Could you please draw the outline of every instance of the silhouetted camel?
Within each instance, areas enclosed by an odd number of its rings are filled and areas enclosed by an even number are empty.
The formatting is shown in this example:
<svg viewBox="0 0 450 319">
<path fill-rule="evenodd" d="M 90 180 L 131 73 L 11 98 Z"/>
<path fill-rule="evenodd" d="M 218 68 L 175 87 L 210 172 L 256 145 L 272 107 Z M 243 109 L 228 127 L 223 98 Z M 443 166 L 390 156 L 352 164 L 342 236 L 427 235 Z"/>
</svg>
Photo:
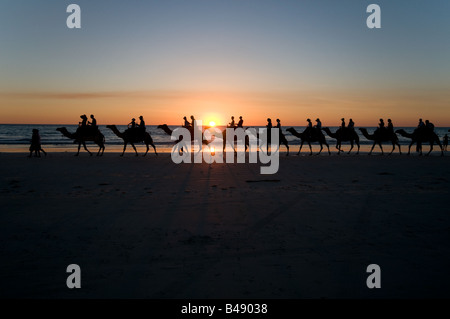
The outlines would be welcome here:
<svg viewBox="0 0 450 319">
<path fill-rule="evenodd" d="M 86 145 L 86 141 L 92 141 L 99 146 L 99 151 L 97 152 L 97 156 L 102 156 L 104 152 L 105 148 L 105 137 L 98 129 L 94 130 L 88 129 L 81 127 L 79 127 L 75 133 L 70 133 L 65 127 L 62 127 L 55 129 L 60 132 L 65 136 L 69 138 L 74 140 L 74 143 L 78 143 L 78 152 L 74 155 L 78 157 L 80 150 L 82 144 L 84 148 L 92 157 L 92 153 L 88 150 Z"/>
<path fill-rule="evenodd" d="M 289 155 L 289 147 L 287 139 L 286 139 L 284 134 L 283 134 L 280 129 L 279 134 L 279 145 L 285 145 L 285 146 L 287 149 L 286 157 L 287 156 Z M 226 144 L 226 128 L 223 132 L 222 130 L 223 142 L 223 150 L 225 150 Z M 247 135 L 245 135 L 245 151 L 248 149 L 249 145 L 249 136 Z M 256 139 L 259 139 L 260 137 L 258 132 L 256 132 Z M 237 141 L 237 137 L 235 137 L 234 140 L 235 144 Z M 269 137 L 267 142 L 270 143 L 270 140 Z M 246 130 L 249 128 L 248 127 L 244 129 Z M 234 150 L 235 152 L 236 154 L 236 150 Z"/>
<path fill-rule="evenodd" d="M 327 127 L 323 128 L 323 130 L 327 133 L 329 137 L 336 139 L 336 147 L 338 150 L 338 155 L 342 152 L 341 147 L 342 142 L 348 142 L 348 140 L 351 144 L 351 147 L 347 154 L 350 154 L 354 146 L 355 142 L 358 148 L 356 155 L 357 154 L 359 154 L 360 147 L 358 134 L 353 129 L 347 128 L 340 128 L 334 133 Z"/>
<path fill-rule="evenodd" d="M 400 129 L 395 132 L 404 137 L 409 138 L 412 140 L 408 148 L 408 155 L 410 155 L 410 149 L 413 144 L 417 143 L 417 150 L 421 156 L 422 154 L 422 143 L 427 141 L 430 145 L 430 151 L 425 155 L 429 155 L 433 149 L 434 142 L 441 148 L 441 155 L 443 155 L 443 148 L 441 144 L 440 140 L 436 133 L 433 132 L 426 129 L 415 129 L 413 133 L 407 133 L 404 129 Z"/>
<path fill-rule="evenodd" d="M 319 155 L 322 152 L 324 143 L 327 147 L 329 155 L 331 155 L 331 151 L 330 153 L 328 142 L 327 144 L 325 137 L 321 131 L 316 129 L 312 129 L 311 134 L 308 131 L 308 129 L 306 129 L 302 132 L 298 132 L 292 127 L 285 130 L 289 132 L 293 135 L 301 139 L 301 143 L 298 154 L 296 155 L 299 155 L 305 141 L 308 143 L 310 150 L 310 155 L 312 155 L 312 151 L 311 142 L 318 142 L 320 145 L 320 151 L 315 155 Z"/>
<path fill-rule="evenodd" d="M 399 149 L 399 153 L 401 154 L 401 149 L 397 135 L 393 132 L 386 129 L 377 129 L 373 134 L 369 134 L 367 130 L 368 129 L 362 128 L 358 129 L 360 130 L 366 139 L 374 141 L 374 142 L 370 151 L 368 154 L 370 156 L 376 144 L 378 144 L 379 145 L 382 152 L 382 156 L 384 153 L 382 146 L 382 142 L 391 142 L 393 146 L 393 150 L 388 154 L 391 155 L 395 149 L 395 145 L 397 145 Z"/>
<path fill-rule="evenodd" d="M 167 135 L 172 136 L 173 131 L 169 128 L 167 124 L 163 124 L 157 126 L 158 129 L 162 129 Z M 180 145 L 180 142 L 184 139 L 181 135 L 178 140 L 175 141 L 175 144 L 179 147 L 178 151 L 179 153 L 183 153 L 183 146 Z M 203 139 L 203 135 L 200 130 L 201 138 L 196 141 L 201 145 L 207 145 L 211 142 Z M 195 136 L 192 125 L 191 127 L 187 128 L 185 128 L 189 130 L 191 138 L 190 142 L 192 142 L 195 140 Z M 197 153 L 199 153 L 200 152 L 202 148 L 200 147 Z"/>
<path fill-rule="evenodd" d="M 125 151 L 128 144 L 131 144 L 137 156 L 139 155 L 134 144 L 135 143 L 141 142 L 145 143 L 146 147 L 146 151 L 143 156 L 146 156 L 149 150 L 149 144 L 153 147 L 156 155 L 158 155 L 152 138 L 149 133 L 138 128 L 130 129 L 125 130 L 124 132 L 120 132 L 115 125 L 107 125 L 106 127 L 112 130 L 114 134 L 115 134 L 124 141 L 124 146 L 122 154 L 119 156 L 124 156 Z"/>
</svg>

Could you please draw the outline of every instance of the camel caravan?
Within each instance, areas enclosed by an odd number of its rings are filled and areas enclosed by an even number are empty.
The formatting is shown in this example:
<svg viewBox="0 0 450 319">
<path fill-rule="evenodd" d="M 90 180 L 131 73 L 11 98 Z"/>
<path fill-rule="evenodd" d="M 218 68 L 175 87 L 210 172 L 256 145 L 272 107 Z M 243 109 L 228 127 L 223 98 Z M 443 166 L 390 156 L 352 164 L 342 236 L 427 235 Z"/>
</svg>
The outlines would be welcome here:
<svg viewBox="0 0 450 319">
<path fill-rule="evenodd" d="M 359 128 L 362 136 L 373 143 L 368 155 L 372 153 L 377 144 L 384 156 L 383 142 L 392 144 L 392 149 L 388 154 L 392 154 L 398 146 L 398 154 L 402 154 L 397 134 L 411 140 L 407 155 L 411 155 L 411 146 L 416 145 L 416 150 L 421 156 L 423 143 L 431 145 L 427 155 L 433 151 L 435 144 L 439 147 L 442 155 L 448 144 L 448 137 L 446 133 L 442 144 L 434 129 L 434 125 L 427 120 L 423 122 L 421 118 L 417 127 L 413 132 L 407 132 L 402 129 L 395 130 L 390 118 L 385 126 L 384 120 L 381 118 L 376 129 L 371 135 L 366 128 Z M 328 155 L 332 155 L 325 135 L 336 141 L 337 156 L 343 152 L 342 147 L 343 142 L 350 143 L 350 149 L 346 154 L 350 154 L 356 145 L 356 155 L 360 150 L 360 138 L 355 128 L 355 124 L 351 118 L 347 126 L 343 117 L 340 126 L 334 133 L 327 127 L 323 127 L 318 117 L 314 126 L 309 118 L 306 127 L 301 133 L 297 131 L 292 127 L 285 130 L 295 138 L 300 139 L 299 155 L 305 142 L 309 147 L 309 155 L 313 155 L 312 144 L 317 144 L 321 147 L 316 155 L 320 155 L 325 145 Z M 94 115 L 90 115 L 90 122 L 84 113 L 76 130 L 73 134 L 64 127 L 56 128 L 64 136 L 72 140 L 74 144 L 78 144 L 78 150 L 75 156 L 79 155 L 81 146 L 92 156 L 86 145 L 86 142 L 94 142 L 99 148 L 96 156 L 103 156 L 105 149 L 105 138 L 99 129 Z M 139 155 L 136 148 L 135 143 L 144 143 L 147 151 L 142 155 L 146 157 L 151 145 L 156 155 L 158 155 L 155 145 L 151 136 L 146 130 L 144 118 L 140 115 L 138 124 L 133 117 L 125 131 L 120 132 L 116 125 L 106 125 L 114 134 L 123 140 L 123 152 L 119 155 L 123 157 L 129 143 L 132 147 L 137 157 Z M 179 126 L 188 129 L 191 134 L 191 143 L 196 142 L 200 145 L 208 145 L 212 141 L 205 140 L 202 134 L 198 135 L 193 133 L 197 127 L 197 122 L 192 115 L 190 122 L 184 117 L 184 124 Z M 272 120 L 268 117 L 266 129 L 279 128 L 279 146 L 284 145 L 287 151 L 285 155 L 289 156 L 289 145 L 282 128 L 279 118 L 275 127 L 272 124 Z M 244 129 L 242 116 L 236 125 L 234 119 L 227 125 L 227 129 L 241 128 L 247 131 L 248 127 Z M 173 130 L 166 124 L 156 126 L 168 135 L 172 137 Z M 223 151 L 226 149 L 226 129 L 222 131 Z M 246 152 L 250 144 L 246 134 L 244 143 Z M 181 138 L 174 142 L 179 144 Z M 236 135 L 234 143 L 237 144 Z"/>
</svg>

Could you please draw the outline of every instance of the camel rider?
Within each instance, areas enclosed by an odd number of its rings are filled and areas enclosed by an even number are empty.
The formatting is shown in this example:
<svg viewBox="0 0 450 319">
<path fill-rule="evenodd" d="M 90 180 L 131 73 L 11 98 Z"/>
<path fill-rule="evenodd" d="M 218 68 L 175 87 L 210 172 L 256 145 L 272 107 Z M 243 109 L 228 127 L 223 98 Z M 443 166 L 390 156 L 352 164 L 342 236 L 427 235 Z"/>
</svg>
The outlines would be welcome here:
<svg viewBox="0 0 450 319">
<path fill-rule="evenodd" d="M 281 133 L 281 126 L 280 119 L 276 119 L 277 124 L 276 127 L 277 128 L 278 128 Z"/>
<path fill-rule="evenodd" d="M 425 127 L 425 125 L 422 119 L 419 119 L 418 128 L 420 129 Z"/>
<path fill-rule="evenodd" d="M 345 119 L 343 118 L 341 118 L 341 128 L 345 128 L 346 127 L 345 123 Z"/>
<path fill-rule="evenodd" d="M 83 120 L 80 123 L 79 121 L 79 126 L 84 127 L 88 126 L 87 125 L 87 120 L 88 120 L 86 115 L 84 114 L 79 117 Z"/>
<path fill-rule="evenodd" d="M 131 129 L 137 128 L 136 127 L 135 117 L 134 119 L 133 117 L 131 121 L 128 125 L 128 128 Z"/>
<path fill-rule="evenodd" d="M 428 120 L 425 121 L 425 126 L 430 132 L 434 132 L 434 124 L 432 123 Z"/>
<path fill-rule="evenodd" d="M 231 122 L 229 124 L 230 129 L 231 128 L 235 128 L 235 125 L 234 116 L 231 116 Z"/>
<path fill-rule="evenodd" d="M 184 126 L 185 128 L 189 128 L 191 125 L 189 121 L 188 121 L 186 116 L 183 117 L 184 121 Z"/>
<path fill-rule="evenodd" d="M 146 129 L 146 127 L 144 119 L 142 115 L 139 117 L 140 121 L 140 122 L 138 126 L 141 130 L 145 131 Z"/>
<path fill-rule="evenodd" d="M 243 119 L 241 115 L 239 118 L 240 119 L 237 126 L 238 127 L 242 128 L 243 126 Z"/>
<path fill-rule="evenodd" d="M 383 119 L 380 119 L 380 121 L 378 125 L 379 125 L 379 129 L 384 129 L 385 128 L 385 124 Z"/>
<path fill-rule="evenodd" d="M 193 115 L 190 116 L 191 120 L 191 126 L 195 128 L 196 122 L 195 124 L 196 121 Z"/>
<path fill-rule="evenodd" d="M 91 128 L 94 133 L 98 128 L 97 125 L 97 120 L 95 118 L 93 114 L 90 115 L 91 120 L 92 121 L 88 122 L 88 124 Z"/>
<path fill-rule="evenodd" d="M 351 118 L 349 121 L 348 127 L 350 130 L 354 130 L 354 124 L 355 124 Z"/>
<path fill-rule="evenodd" d="M 390 133 L 393 133 L 394 131 L 394 129 L 393 124 L 391 119 L 388 119 L 388 124 L 387 128 Z"/>
<path fill-rule="evenodd" d="M 322 126 L 322 124 L 319 118 L 318 118 L 315 120 L 317 124 L 315 126 L 316 129 L 321 130 Z"/>
</svg>

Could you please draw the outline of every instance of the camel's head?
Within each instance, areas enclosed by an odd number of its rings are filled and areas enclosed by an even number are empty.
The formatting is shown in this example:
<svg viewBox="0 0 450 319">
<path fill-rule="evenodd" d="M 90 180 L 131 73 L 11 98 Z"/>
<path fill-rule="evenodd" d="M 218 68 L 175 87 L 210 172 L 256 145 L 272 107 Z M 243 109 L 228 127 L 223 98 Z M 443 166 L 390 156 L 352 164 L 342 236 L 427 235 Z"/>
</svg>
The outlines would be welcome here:
<svg viewBox="0 0 450 319">
<path fill-rule="evenodd" d="M 296 130 L 292 127 L 291 127 L 287 129 L 286 130 L 286 131 L 291 133 L 295 131 Z"/>
<path fill-rule="evenodd" d="M 161 124 L 163 125 L 158 125 L 157 128 L 159 129 L 163 129 L 169 127 L 165 124 Z"/>
<path fill-rule="evenodd" d="M 56 131 L 63 132 L 64 130 L 64 128 L 62 127 L 58 127 L 60 128 L 56 128 Z"/>
</svg>

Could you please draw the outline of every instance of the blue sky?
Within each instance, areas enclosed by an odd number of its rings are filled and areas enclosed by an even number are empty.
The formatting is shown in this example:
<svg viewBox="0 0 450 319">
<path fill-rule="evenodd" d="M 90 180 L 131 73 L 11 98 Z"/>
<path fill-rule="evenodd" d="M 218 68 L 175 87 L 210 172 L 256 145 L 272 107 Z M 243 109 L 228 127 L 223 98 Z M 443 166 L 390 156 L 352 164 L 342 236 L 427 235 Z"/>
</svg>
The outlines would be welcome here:
<svg viewBox="0 0 450 319">
<path fill-rule="evenodd" d="M 16 94 L 44 93 L 49 95 L 60 93 L 90 93 L 115 92 L 149 94 L 157 92 L 214 95 L 224 99 L 224 94 L 274 94 L 270 99 L 277 99 L 284 92 L 290 94 L 288 111 L 303 110 L 322 97 L 328 101 L 324 111 L 332 109 L 332 100 L 337 101 L 335 108 L 354 110 L 352 102 L 343 106 L 343 100 L 368 101 L 374 98 L 397 99 L 399 110 L 408 111 L 408 95 L 414 100 L 436 101 L 433 115 L 440 109 L 449 120 L 448 110 L 442 110 L 449 101 L 447 92 L 450 88 L 450 32 L 450 1 L 420 1 L 416 0 L 366 1 L 351 0 L 337 1 L 214 0 L 154 1 L 37 1 L 3 0 L 0 4 L 0 90 L 10 101 L 12 92 Z M 366 27 L 366 6 L 371 3 L 378 3 L 382 11 L 382 28 L 374 31 Z M 66 28 L 66 6 L 76 2 L 82 9 L 82 29 L 76 30 Z M 229 98 L 230 108 L 241 109 L 242 105 Z M 12 102 L 19 107 L 26 102 L 23 97 Z M 138 101 L 122 99 L 121 103 L 132 105 Z M 92 107 L 103 107 L 91 101 Z M 73 105 L 73 101 L 62 100 L 69 105 Z M 302 95 L 307 100 L 302 107 Z M 0 107 L 8 107 L 4 101 Z"/>
</svg>

